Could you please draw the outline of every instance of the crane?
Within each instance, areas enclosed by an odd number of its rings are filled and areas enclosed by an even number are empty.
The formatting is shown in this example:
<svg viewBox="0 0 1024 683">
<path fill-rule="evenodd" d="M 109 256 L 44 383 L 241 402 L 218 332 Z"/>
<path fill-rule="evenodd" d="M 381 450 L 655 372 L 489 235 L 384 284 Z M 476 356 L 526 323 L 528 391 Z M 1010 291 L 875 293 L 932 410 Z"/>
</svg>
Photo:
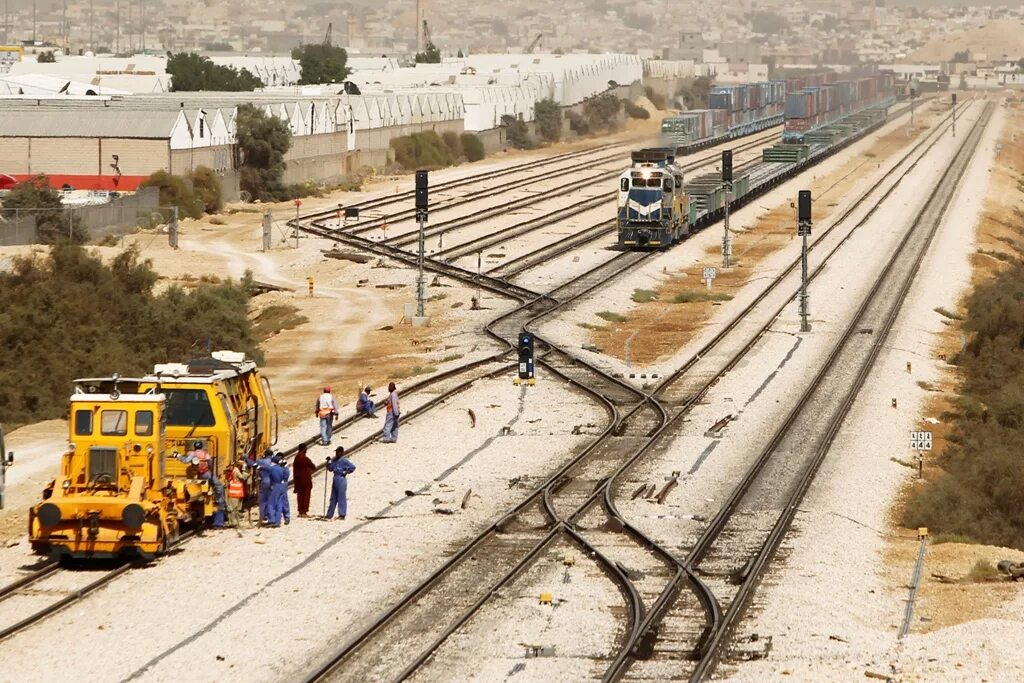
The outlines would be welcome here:
<svg viewBox="0 0 1024 683">
<path fill-rule="evenodd" d="M 431 36 L 426 18 L 422 22 L 423 40 L 424 48 L 425 52 L 431 44 Z"/>
<path fill-rule="evenodd" d="M 525 51 L 528 54 L 532 54 L 534 49 L 536 48 L 543 36 L 543 33 L 538 33 L 528 46 Z"/>
<path fill-rule="evenodd" d="M 324 46 L 331 46 L 332 32 L 333 22 L 329 22 L 328 26 L 326 30 L 325 37 L 323 43 Z"/>
</svg>

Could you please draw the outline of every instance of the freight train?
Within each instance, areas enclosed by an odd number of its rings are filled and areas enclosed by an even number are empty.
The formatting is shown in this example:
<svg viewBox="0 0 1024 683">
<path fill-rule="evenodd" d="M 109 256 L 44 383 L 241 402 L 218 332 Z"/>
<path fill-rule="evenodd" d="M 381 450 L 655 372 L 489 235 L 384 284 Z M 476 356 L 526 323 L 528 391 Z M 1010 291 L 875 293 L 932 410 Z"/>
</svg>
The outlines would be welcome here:
<svg viewBox="0 0 1024 683">
<path fill-rule="evenodd" d="M 800 143 L 812 138 L 814 133 L 820 129 L 837 124 L 847 117 L 858 113 L 864 109 L 894 102 L 895 94 L 892 73 L 886 73 L 843 81 L 837 81 L 820 85 L 807 85 L 787 91 L 785 103 L 785 122 L 783 136 L 783 142 Z"/>
<path fill-rule="evenodd" d="M 257 455 L 277 441 L 276 409 L 268 380 L 260 376 L 255 364 L 241 353 L 222 351 L 192 362 L 156 365 L 152 374 L 139 378 L 106 377 L 76 380 L 70 400 L 69 445 L 61 460 L 59 475 L 44 491 L 42 501 L 29 510 L 29 537 L 34 552 L 61 558 L 153 557 L 167 550 L 185 531 L 201 527 L 218 506 L 207 470 L 223 481 L 222 473 L 236 457 Z M 209 456 L 208 460 L 197 455 L 200 450 Z"/>
<path fill-rule="evenodd" d="M 891 75 L 881 74 L 852 82 L 855 86 L 833 83 L 807 86 L 808 79 L 799 79 L 800 92 L 830 94 L 805 96 L 805 101 L 824 102 L 828 108 L 814 110 L 809 118 L 806 111 L 796 109 L 786 112 L 783 141 L 762 152 L 762 159 L 734 168 L 729 202 L 731 206 L 739 206 L 882 124 L 886 119 L 889 105 L 895 100 Z M 642 154 L 634 155 L 631 168 L 621 174 L 618 194 L 618 244 L 628 249 L 664 248 L 716 219 L 723 213 L 727 195 L 719 173 L 706 173 L 686 182 L 681 189 L 673 183 L 671 195 L 663 186 L 659 206 L 652 192 L 640 194 L 648 188 L 644 173 L 653 176 L 659 164 L 648 160 L 654 156 L 651 150 L 641 150 Z M 658 150 L 665 160 L 664 165 L 679 170 L 674 164 L 674 147 Z M 663 211 L 668 206 L 684 206 L 685 216 Z M 824 77 L 815 76 L 809 81 L 825 83 Z M 843 99 L 855 92 L 857 97 L 844 103 Z"/>
<path fill-rule="evenodd" d="M 661 131 L 662 143 L 668 148 L 672 148 L 677 156 L 690 153 L 704 147 L 751 134 L 782 123 L 786 89 L 785 81 L 767 81 L 741 85 L 718 86 L 709 91 L 709 109 L 691 110 L 662 120 Z"/>
<path fill-rule="evenodd" d="M 620 175 L 618 195 L 618 226 L 620 243 L 632 247 L 665 247 L 675 243 L 685 235 L 687 204 L 683 188 L 684 178 L 682 169 L 676 164 L 673 150 L 666 148 L 655 148 L 636 151 L 631 154 L 631 167 Z"/>
</svg>

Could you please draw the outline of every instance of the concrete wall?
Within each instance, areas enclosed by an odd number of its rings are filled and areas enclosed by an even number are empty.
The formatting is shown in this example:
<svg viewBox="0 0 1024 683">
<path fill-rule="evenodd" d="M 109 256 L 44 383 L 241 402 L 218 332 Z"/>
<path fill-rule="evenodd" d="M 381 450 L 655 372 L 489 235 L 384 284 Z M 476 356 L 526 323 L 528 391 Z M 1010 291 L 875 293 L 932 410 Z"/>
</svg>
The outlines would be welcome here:
<svg viewBox="0 0 1024 683">
<path fill-rule="evenodd" d="M 159 188 L 142 188 L 133 194 L 121 196 L 101 205 L 67 206 L 63 211 L 88 231 L 91 243 L 99 242 L 109 235 L 119 236 L 133 232 L 139 225 L 150 226 L 165 221 L 171 214 L 166 210 L 159 210 Z M 0 226 L 0 246 L 10 246 L 38 243 L 35 218 L 36 210 L 10 210 Z"/>
</svg>

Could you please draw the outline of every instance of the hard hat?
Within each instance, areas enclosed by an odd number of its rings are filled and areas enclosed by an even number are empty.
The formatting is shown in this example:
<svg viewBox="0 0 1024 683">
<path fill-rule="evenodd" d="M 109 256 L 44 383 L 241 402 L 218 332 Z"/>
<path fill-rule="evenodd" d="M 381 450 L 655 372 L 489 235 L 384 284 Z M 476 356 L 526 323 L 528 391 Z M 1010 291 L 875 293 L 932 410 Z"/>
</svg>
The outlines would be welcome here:
<svg viewBox="0 0 1024 683">
<path fill-rule="evenodd" d="M 331 392 L 331 387 L 329 386 L 325 386 L 324 388 L 324 392 Z"/>
<path fill-rule="evenodd" d="M 274 453 L 272 449 L 268 447 L 268 448 L 265 449 L 264 453 L 264 457 L 272 457 Z"/>
</svg>

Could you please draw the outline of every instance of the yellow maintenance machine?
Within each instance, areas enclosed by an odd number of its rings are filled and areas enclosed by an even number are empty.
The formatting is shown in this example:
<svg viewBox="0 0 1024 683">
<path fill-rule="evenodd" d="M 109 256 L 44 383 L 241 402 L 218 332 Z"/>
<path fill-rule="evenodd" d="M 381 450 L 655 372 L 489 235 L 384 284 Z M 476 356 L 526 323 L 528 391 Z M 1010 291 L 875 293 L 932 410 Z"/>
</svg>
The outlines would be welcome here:
<svg viewBox="0 0 1024 683">
<path fill-rule="evenodd" d="M 276 441 L 276 412 L 268 382 L 260 377 L 255 364 L 238 352 L 216 352 L 210 357 L 183 364 L 158 365 L 151 376 L 130 379 L 117 377 L 77 380 L 70 401 L 70 443 L 62 459 L 60 473 L 43 494 L 44 501 L 30 509 L 29 534 L 34 551 L 41 554 L 78 558 L 134 556 L 150 559 L 168 548 L 184 531 L 201 526 L 224 502 L 217 500 L 214 481 L 235 457 L 262 452 Z M 210 458 L 200 465 L 200 454 Z"/>
</svg>

